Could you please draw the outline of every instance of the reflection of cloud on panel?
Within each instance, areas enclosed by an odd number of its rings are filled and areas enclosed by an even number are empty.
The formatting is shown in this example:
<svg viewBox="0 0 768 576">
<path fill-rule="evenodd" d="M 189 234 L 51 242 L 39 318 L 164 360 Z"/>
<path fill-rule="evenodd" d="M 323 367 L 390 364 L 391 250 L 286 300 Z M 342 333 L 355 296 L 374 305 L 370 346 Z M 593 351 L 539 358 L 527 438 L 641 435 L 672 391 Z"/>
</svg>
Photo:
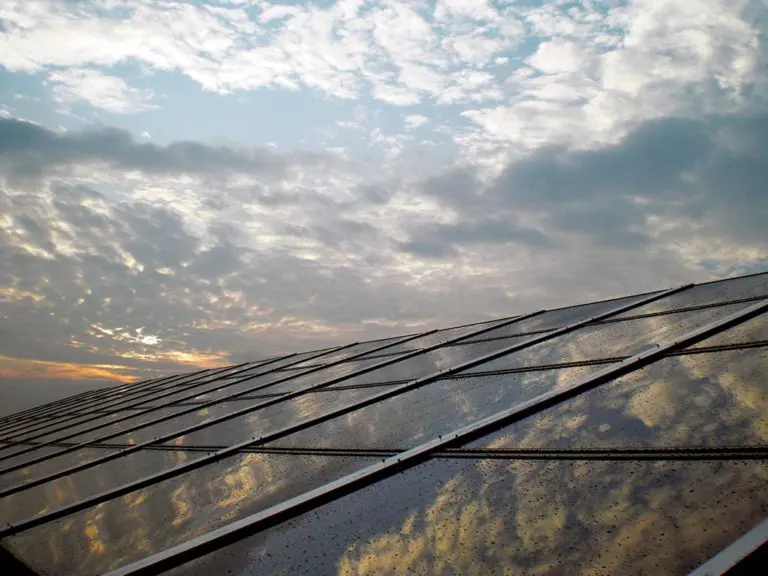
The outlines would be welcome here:
<svg viewBox="0 0 768 576">
<path fill-rule="evenodd" d="M 407 482 L 409 495 L 402 504 L 385 504 L 387 491 L 380 490 L 366 511 L 375 518 L 377 513 L 385 514 L 386 520 L 378 521 L 363 534 L 349 534 L 349 548 L 340 551 L 337 573 L 354 575 L 431 573 L 484 574 L 493 569 L 508 573 L 545 574 L 556 566 L 574 572 L 594 574 L 654 573 L 658 565 L 682 574 L 734 538 L 734 518 L 761 518 L 760 510 L 768 508 L 768 500 L 757 488 L 768 475 L 766 464 L 645 462 L 635 463 L 601 462 L 506 462 L 496 460 L 462 464 L 457 462 L 429 464 L 420 477 L 412 472 Z M 732 492 L 733 505 L 723 508 L 718 500 L 727 485 Z M 440 482 L 433 493 L 431 482 Z"/>
</svg>

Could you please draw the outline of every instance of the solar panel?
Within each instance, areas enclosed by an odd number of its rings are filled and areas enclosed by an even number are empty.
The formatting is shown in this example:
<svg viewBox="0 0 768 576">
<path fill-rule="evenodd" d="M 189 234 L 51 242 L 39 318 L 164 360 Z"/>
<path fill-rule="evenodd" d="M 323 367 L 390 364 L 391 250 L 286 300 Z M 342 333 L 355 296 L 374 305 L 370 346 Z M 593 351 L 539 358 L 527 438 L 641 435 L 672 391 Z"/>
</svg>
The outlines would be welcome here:
<svg viewBox="0 0 768 576">
<path fill-rule="evenodd" d="M 38 574 L 182 574 L 491 573 L 686 574 L 706 562 L 768 517 L 768 391 L 764 380 L 768 359 L 768 274 L 760 274 L 440 330 L 367 342 L 141 382 L 83 394 L 0 419 L 0 542 L 5 551 Z"/>
</svg>

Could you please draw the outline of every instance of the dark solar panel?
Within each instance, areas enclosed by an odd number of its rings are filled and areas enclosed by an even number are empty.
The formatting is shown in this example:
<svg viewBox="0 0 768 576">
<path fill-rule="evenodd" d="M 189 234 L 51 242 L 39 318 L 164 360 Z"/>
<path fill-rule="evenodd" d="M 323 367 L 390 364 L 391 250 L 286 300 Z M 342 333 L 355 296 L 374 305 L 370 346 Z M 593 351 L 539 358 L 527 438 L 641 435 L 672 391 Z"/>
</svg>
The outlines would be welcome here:
<svg viewBox="0 0 768 576">
<path fill-rule="evenodd" d="M 172 376 L 87 393 L 0 419 L 0 541 L 5 550 L 40 574 L 158 573 L 194 574 L 485 573 L 687 574 L 763 520 L 768 512 L 768 392 L 764 376 L 768 359 L 768 273 L 526 315 L 517 317 Z"/>
</svg>

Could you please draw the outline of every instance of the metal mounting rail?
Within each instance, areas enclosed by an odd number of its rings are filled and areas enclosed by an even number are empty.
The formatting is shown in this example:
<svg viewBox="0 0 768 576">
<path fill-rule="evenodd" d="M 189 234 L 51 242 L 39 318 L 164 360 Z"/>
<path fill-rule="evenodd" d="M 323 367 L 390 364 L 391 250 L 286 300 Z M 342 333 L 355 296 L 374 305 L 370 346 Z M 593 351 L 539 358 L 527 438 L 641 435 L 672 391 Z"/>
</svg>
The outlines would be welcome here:
<svg viewBox="0 0 768 576">
<path fill-rule="evenodd" d="M 624 447 L 602 448 L 530 448 L 518 449 L 496 448 L 448 448 L 432 453 L 431 458 L 520 460 L 593 461 L 704 461 L 737 460 L 768 460 L 768 445 L 721 445 L 717 446 L 682 446 L 658 448 L 644 447 L 640 448 Z M 301 446 L 270 446 L 252 446 L 239 450 L 238 454 L 262 454 L 327 456 L 381 458 L 394 456 L 405 452 L 408 448 L 344 448 Z M 160 452 L 191 452 L 208 453 L 227 448 L 226 445 L 197 445 L 149 445 L 145 449 Z M 115 450 L 131 447 L 131 444 L 103 443 L 90 445 L 92 449 Z"/>
<path fill-rule="evenodd" d="M 739 564 L 748 560 L 751 555 L 757 553 L 768 544 L 768 518 L 753 528 L 689 574 L 689 576 L 697 576 L 734 575 L 741 574 L 745 576 L 749 574 L 757 574 L 760 569 L 756 566 L 752 568 L 756 571 L 746 569 L 740 572 Z M 761 570 L 765 569 L 765 564 Z"/>
<path fill-rule="evenodd" d="M 379 401 L 425 385 L 442 377 L 531 346 L 563 334 L 568 333 L 598 320 L 619 314 L 689 288 L 692 283 L 652 295 L 646 298 L 573 323 L 548 333 L 502 349 L 383 392 L 345 408 L 339 409 L 261 437 L 236 444 L 206 456 L 122 485 L 63 507 L 0 529 L 0 538 L 43 524 L 178 475 L 235 454 L 244 447 L 265 443 L 320 422 L 342 415 Z M 215 420 L 224 421 L 306 393 L 314 389 L 331 385 L 354 375 L 352 374 L 291 393 L 279 398 L 237 411 Z M 541 311 L 488 327 L 433 347 L 437 348 L 461 339 L 465 339 L 538 315 Z M 187 434 L 191 431 L 210 426 L 213 421 L 173 432 L 147 444 L 154 444 Z M 35 481 L 15 486 L 0 492 L 0 498 L 11 492 L 22 491 L 31 485 L 41 483 Z M 360 373 L 368 372 L 403 359 L 398 357 L 364 369 Z M 99 460 L 115 457 L 144 447 L 137 445 L 112 455 L 108 455 Z M 426 348 L 413 354 L 425 353 Z"/>
<path fill-rule="evenodd" d="M 551 391 L 446 434 L 322 486 L 158 553 L 109 572 L 106 576 L 121 576 L 153 574 L 176 567 L 196 558 L 309 511 L 400 472 L 428 459 L 437 451 L 466 443 L 561 402 L 653 362 L 671 350 L 686 346 L 744 321 L 768 310 L 768 302 L 762 302 L 718 321 L 634 356 L 616 366 L 612 366 L 556 391 Z"/>
<path fill-rule="evenodd" d="M 109 407 L 140 397 L 145 397 L 150 395 L 147 391 L 155 392 L 170 384 L 176 385 L 186 379 L 195 380 L 206 377 L 212 373 L 217 373 L 233 367 L 226 367 L 218 369 L 205 369 L 179 375 L 173 375 L 146 382 L 136 388 L 132 388 L 127 391 L 114 391 L 114 393 L 81 399 L 78 403 L 74 404 L 78 411 L 85 409 Z M 68 411 L 62 412 L 53 410 L 40 414 L 35 417 L 3 428 L 0 433 L 5 434 L 12 434 L 8 439 L 15 438 L 22 434 L 26 435 L 65 422 L 70 422 L 77 418 L 77 412 Z M 49 422 L 42 426 L 38 419 L 49 414 L 54 416 L 58 421 Z M 69 411 L 74 407 L 70 406 Z"/>
<path fill-rule="evenodd" d="M 464 335 L 401 355 L 352 372 L 348 374 L 332 378 L 307 388 L 283 394 L 265 402 L 247 407 L 164 435 L 145 442 L 136 444 L 119 451 L 74 466 L 0 491 L 0 498 L 65 476 L 151 446 L 234 418 L 296 397 L 387 366 L 406 359 L 421 355 L 446 345 L 538 315 L 541 311 L 533 313 L 493 324 Z M 438 332 L 437 329 L 401 339 L 389 344 L 355 355 L 361 357 L 366 357 L 370 354 Z M 66 448 L 41 460 L 84 447 L 92 447 L 95 441 L 102 441 L 125 434 L 126 430 L 102 438 Z M 328 365 L 308 370 L 267 384 L 271 386 L 344 362 L 349 362 L 349 357 Z M 28 466 L 36 461 L 28 461 L 0 472 L 1 473 Z M 252 393 L 252 389 L 231 396 L 237 396 Z M 196 411 L 205 406 L 196 406 L 186 412 Z M 229 398 L 224 398 L 213 402 L 217 403 Z M 180 413 L 175 413 L 169 417 L 175 417 Z"/>
<path fill-rule="evenodd" d="M 116 437 L 183 415 L 247 393 L 243 392 L 223 397 L 212 401 L 175 412 L 171 414 L 129 427 L 123 430 L 81 443 L 75 447 L 69 448 L 15 465 L 0 470 L 0 475 L 67 453 L 86 446 L 91 442 Z M 79 436 L 118 423 L 129 420 L 166 407 L 174 405 L 175 401 L 181 401 L 199 396 L 201 392 L 197 391 L 183 397 L 148 408 L 144 410 L 105 422 L 49 440 L 11 454 L 0 455 L 0 461 L 33 451 L 42 447 L 48 447 L 65 440 Z M 206 393 L 211 392 L 271 373 L 288 366 L 299 363 L 356 345 L 352 343 L 345 346 L 326 350 L 311 356 L 304 356 L 290 363 L 244 377 L 209 390 L 205 390 Z M 160 396 L 165 397 L 217 381 L 220 377 L 215 377 L 211 380 L 196 383 L 179 390 L 173 390 Z M 249 371 L 254 367 L 246 367 L 235 373 Z M 266 387 L 267 385 L 250 389 L 250 391 Z M 24 438 L 25 443 L 36 438 Z M 290 358 L 297 355 L 293 354 L 284 358 Z"/>
<path fill-rule="evenodd" d="M 449 448 L 431 453 L 432 458 L 521 460 L 592 461 L 697 461 L 730 460 L 768 460 L 768 445 L 756 446 L 724 446 L 659 448 L 553 449 Z M 312 447 L 283 447 L 271 445 L 245 448 L 238 453 L 329 456 L 374 458 L 391 457 L 403 453 L 408 449 L 388 449 Z M 150 446 L 149 449 L 160 451 L 209 452 L 225 448 L 225 446 L 164 446 Z M 111 445 L 103 448 L 119 448 L 125 445 Z"/>
<path fill-rule="evenodd" d="M 166 385 L 173 384 L 173 389 L 169 394 L 179 390 L 176 386 L 184 380 L 190 378 L 189 382 L 182 382 L 185 386 L 192 382 L 197 382 L 202 379 L 238 368 L 244 364 L 225 367 L 209 371 L 204 374 L 197 374 L 172 377 L 168 380 L 154 383 L 148 387 L 138 391 L 134 394 L 128 393 L 127 397 L 113 398 L 105 400 L 99 399 L 95 402 L 86 403 L 81 408 L 95 408 L 100 409 L 111 408 L 115 411 L 125 408 L 129 408 L 143 403 L 146 401 L 135 402 L 150 397 L 159 392 L 167 391 Z M 40 438 L 60 431 L 69 429 L 73 426 L 105 418 L 105 415 L 91 414 L 83 420 L 81 414 L 69 412 L 61 415 L 60 419 L 46 423 L 34 422 L 17 430 L 12 431 L 11 435 L 3 436 L 7 440 L 13 440 L 19 438 L 30 440 Z M 67 426 L 60 426 L 66 422 Z"/>
</svg>

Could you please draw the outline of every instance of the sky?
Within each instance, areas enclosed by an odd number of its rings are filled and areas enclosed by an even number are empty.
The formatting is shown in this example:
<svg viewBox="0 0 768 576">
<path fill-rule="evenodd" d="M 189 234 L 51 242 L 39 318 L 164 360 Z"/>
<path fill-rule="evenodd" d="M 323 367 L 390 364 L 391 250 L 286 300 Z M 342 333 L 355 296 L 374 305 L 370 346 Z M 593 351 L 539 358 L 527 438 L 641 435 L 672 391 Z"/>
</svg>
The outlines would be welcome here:
<svg viewBox="0 0 768 576">
<path fill-rule="evenodd" d="M 0 381 L 27 389 L 69 391 L 86 382 L 117 382 L 476 321 L 768 269 L 768 1 L 764 0 L 490 0 L 261 2 L 240 0 L 178 1 L 0 1 Z"/>
</svg>

